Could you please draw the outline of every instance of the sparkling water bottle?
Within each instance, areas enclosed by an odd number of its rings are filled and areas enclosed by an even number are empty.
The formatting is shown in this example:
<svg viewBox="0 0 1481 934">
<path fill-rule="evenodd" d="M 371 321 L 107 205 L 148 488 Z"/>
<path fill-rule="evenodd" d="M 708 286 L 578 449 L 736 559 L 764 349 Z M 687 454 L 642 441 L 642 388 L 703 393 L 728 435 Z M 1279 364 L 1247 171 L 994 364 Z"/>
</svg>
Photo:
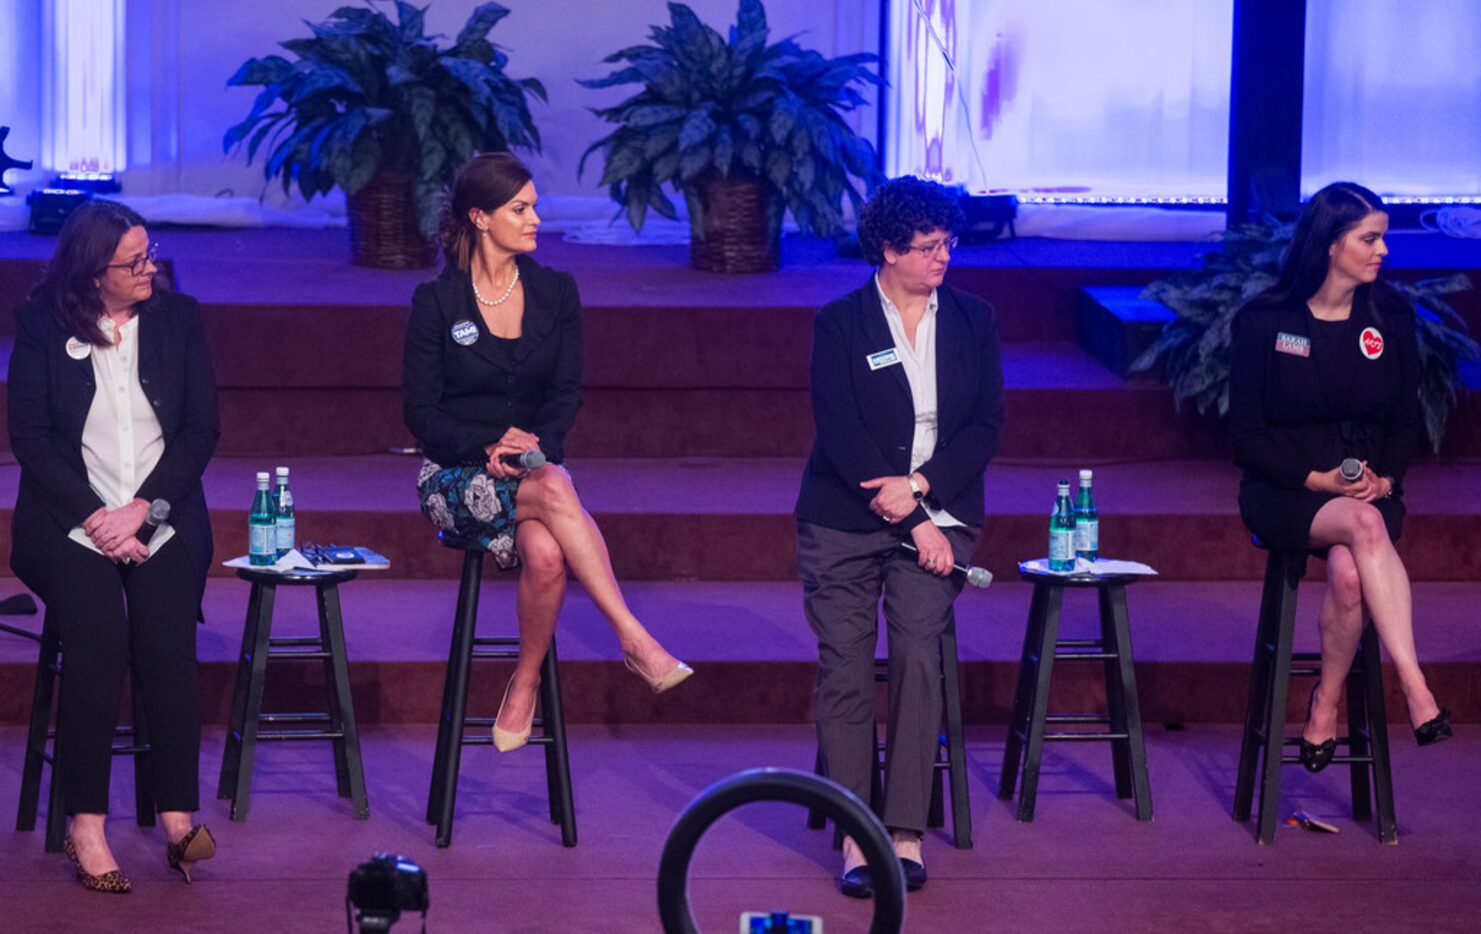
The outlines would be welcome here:
<svg viewBox="0 0 1481 934">
<path fill-rule="evenodd" d="M 275 514 L 275 537 L 276 555 L 280 558 L 287 554 L 296 545 L 296 516 L 293 496 L 289 487 L 289 468 L 280 465 L 276 470 L 276 489 L 273 499 Z"/>
<path fill-rule="evenodd" d="M 256 473 L 256 491 L 249 514 L 249 560 L 252 565 L 273 565 L 276 560 L 275 535 L 275 511 L 269 491 L 269 474 L 264 471 Z"/>
<path fill-rule="evenodd" d="M 1092 489 L 1092 470 L 1082 469 L 1080 473 L 1080 487 L 1075 502 L 1075 551 L 1077 556 L 1094 562 L 1098 555 L 1098 514 Z"/>
<path fill-rule="evenodd" d="M 1055 571 L 1071 571 L 1075 563 L 1075 537 L 1076 519 L 1070 498 L 1068 481 L 1059 481 L 1057 487 L 1057 499 L 1051 517 L 1049 527 L 1049 568 Z"/>
</svg>

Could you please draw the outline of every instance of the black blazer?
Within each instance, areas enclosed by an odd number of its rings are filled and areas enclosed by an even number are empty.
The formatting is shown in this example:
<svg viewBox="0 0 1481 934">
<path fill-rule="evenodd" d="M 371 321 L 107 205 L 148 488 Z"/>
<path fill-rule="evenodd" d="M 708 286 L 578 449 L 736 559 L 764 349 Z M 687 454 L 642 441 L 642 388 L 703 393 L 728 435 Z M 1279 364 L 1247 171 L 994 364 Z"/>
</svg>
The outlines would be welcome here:
<svg viewBox="0 0 1481 934">
<path fill-rule="evenodd" d="M 907 475 L 916 418 L 908 382 L 901 364 L 870 370 L 868 356 L 895 347 L 873 276 L 860 288 L 823 308 L 815 318 L 810 378 L 816 432 L 814 445 L 803 475 L 796 513 L 799 520 L 845 531 L 873 531 L 889 527 L 867 507 L 875 492 L 858 486 L 862 481 L 882 476 Z M 1005 413 L 1001 357 L 993 309 L 979 297 L 942 285 L 939 289 L 935 331 L 937 378 L 938 440 L 934 455 L 918 470 L 930 483 L 930 500 L 967 524 L 980 527 L 984 514 L 983 473 L 997 446 Z M 898 526 L 905 531 L 929 519 L 919 507 Z"/>
<path fill-rule="evenodd" d="M 49 295 L 36 294 L 16 310 L 17 333 L 8 376 L 8 415 L 11 446 L 22 472 L 13 519 L 11 565 L 18 577 L 45 600 L 50 587 L 67 585 L 67 533 L 104 504 L 89 484 L 81 449 L 83 430 L 96 389 L 91 356 L 75 361 L 65 351 L 68 338 L 54 316 Z M 200 592 L 213 555 L 210 522 L 201 479 L 220 435 L 216 385 L 195 299 L 163 292 L 138 311 L 139 381 L 161 424 L 165 446 L 160 460 L 135 493 L 144 500 L 163 498 L 171 504 L 170 522 L 198 571 L 192 584 Z"/>
<path fill-rule="evenodd" d="M 1375 473 L 1401 481 L 1418 448 L 1421 416 L 1418 392 L 1419 370 L 1414 315 L 1406 302 L 1386 301 L 1381 321 L 1372 316 L 1365 303 L 1356 303 L 1350 320 L 1340 323 L 1316 321 L 1304 305 L 1246 307 L 1234 317 L 1230 375 L 1229 416 L 1236 463 L 1245 470 L 1245 481 L 1301 490 L 1309 472 L 1333 470 L 1348 456 L 1366 459 Z M 1370 360 L 1361 348 L 1360 335 L 1371 326 L 1383 339 L 1382 353 Z M 1308 355 L 1277 351 L 1277 340 L 1286 350 L 1308 348 Z"/>
<path fill-rule="evenodd" d="M 485 447 L 498 441 L 511 426 L 536 434 L 547 459 L 558 463 L 564 459 L 564 442 L 581 402 L 582 354 L 581 305 L 573 276 L 546 268 L 525 256 L 515 257 L 526 299 L 520 339 L 514 342 L 497 340 L 485 326 L 475 301 L 469 274 L 450 266 L 436 279 L 415 289 L 404 347 L 403 378 L 404 422 L 432 461 L 445 466 L 486 462 Z M 463 335 L 477 335 L 471 344 L 458 343 L 452 332 L 461 323 Z"/>
</svg>

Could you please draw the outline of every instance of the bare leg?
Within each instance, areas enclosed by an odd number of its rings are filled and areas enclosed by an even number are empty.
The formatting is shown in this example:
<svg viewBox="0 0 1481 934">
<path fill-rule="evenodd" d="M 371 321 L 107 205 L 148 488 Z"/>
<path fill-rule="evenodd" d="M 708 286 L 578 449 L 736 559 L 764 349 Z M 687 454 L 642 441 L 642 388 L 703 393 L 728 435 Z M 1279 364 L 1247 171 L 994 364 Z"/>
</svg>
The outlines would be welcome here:
<svg viewBox="0 0 1481 934">
<path fill-rule="evenodd" d="M 538 520 L 522 517 L 516 527 L 516 546 L 522 563 L 518 585 L 517 610 L 520 638 L 520 653 L 508 695 L 500 713 L 499 722 L 502 729 L 517 732 L 527 723 L 534 709 L 542 664 L 551 642 L 564 597 L 566 578 L 563 552 L 549 530 Z"/>
<path fill-rule="evenodd" d="M 68 833 L 84 871 L 91 875 L 101 875 L 119 868 L 106 839 L 104 828 L 106 814 L 79 814 L 72 815 Z"/>
<path fill-rule="evenodd" d="M 175 843 L 184 838 L 189 832 L 193 825 L 193 816 L 190 812 L 168 811 L 160 811 L 160 818 L 166 832 L 168 842 Z"/>
<path fill-rule="evenodd" d="M 1303 734 L 1307 741 L 1317 745 L 1337 735 L 1337 708 L 1344 691 L 1345 681 L 1356 653 L 1364 622 L 1361 583 L 1351 550 L 1345 545 L 1332 545 L 1328 554 L 1328 582 L 1319 619 L 1321 642 L 1321 677 Z"/>
<path fill-rule="evenodd" d="M 1411 724 L 1417 726 L 1437 716 L 1439 708 L 1418 665 L 1413 635 L 1411 592 L 1407 573 L 1388 535 L 1381 515 L 1375 507 L 1350 498 L 1342 497 L 1330 501 L 1319 510 L 1313 521 L 1311 532 L 1313 545 L 1344 545 L 1350 550 L 1360 581 L 1362 594 L 1382 643 L 1389 655 L 1405 695 Z"/>
<path fill-rule="evenodd" d="M 891 838 L 896 857 L 912 860 L 923 864 L 921 841 L 922 837 L 918 832 L 907 830 L 891 830 Z M 843 874 L 867 863 L 862 850 L 852 837 L 845 836 L 842 843 L 843 859 Z"/>
<path fill-rule="evenodd" d="M 627 607 L 615 577 L 605 541 L 595 522 L 582 506 L 568 474 L 557 465 L 548 465 L 532 472 L 520 483 L 515 510 L 521 517 L 540 521 L 558 544 L 572 572 L 613 627 L 623 650 L 649 673 L 658 674 L 674 668 L 678 663 L 648 632 Z"/>
</svg>

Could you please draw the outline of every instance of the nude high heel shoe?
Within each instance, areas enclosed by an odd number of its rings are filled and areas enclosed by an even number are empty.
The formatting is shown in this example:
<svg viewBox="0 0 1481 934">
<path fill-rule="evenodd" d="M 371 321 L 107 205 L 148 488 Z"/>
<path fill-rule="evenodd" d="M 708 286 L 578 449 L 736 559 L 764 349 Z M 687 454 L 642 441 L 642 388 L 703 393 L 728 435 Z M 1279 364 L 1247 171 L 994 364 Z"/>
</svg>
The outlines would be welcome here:
<svg viewBox="0 0 1481 934">
<path fill-rule="evenodd" d="M 498 725 L 499 718 L 507 701 L 513 685 L 512 676 L 508 683 L 492 728 L 493 745 L 500 752 L 510 752 L 527 744 L 532 730 L 534 711 L 534 706 L 532 705 L 529 719 L 525 723 L 521 731 L 511 731 L 503 729 Z"/>
<path fill-rule="evenodd" d="M 676 661 L 675 667 L 661 675 L 653 675 L 642 668 L 633 656 L 624 652 L 624 664 L 628 669 L 643 679 L 650 687 L 655 694 L 661 694 L 675 687 L 690 677 L 694 672 L 688 665 L 681 661 Z"/>
</svg>

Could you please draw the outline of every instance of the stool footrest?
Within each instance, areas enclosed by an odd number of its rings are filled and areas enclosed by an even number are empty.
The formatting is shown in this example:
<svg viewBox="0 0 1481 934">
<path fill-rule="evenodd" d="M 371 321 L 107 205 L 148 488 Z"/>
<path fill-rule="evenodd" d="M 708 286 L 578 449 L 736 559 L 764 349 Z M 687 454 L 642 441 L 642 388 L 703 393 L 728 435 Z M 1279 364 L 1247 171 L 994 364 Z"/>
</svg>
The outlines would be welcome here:
<svg viewBox="0 0 1481 934">
<path fill-rule="evenodd" d="M 1110 717 L 1106 714 L 1046 714 L 1045 723 L 1110 723 Z"/>
<path fill-rule="evenodd" d="M 305 651 L 299 650 L 271 650 L 266 654 L 270 660 L 324 660 L 333 658 L 332 653 L 324 650 Z"/>
<path fill-rule="evenodd" d="M 311 636 L 303 636 L 301 637 L 271 637 L 268 642 L 269 647 L 292 646 L 321 646 L 323 643 L 319 637 Z"/>
<path fill-rule="evenodd" d="M 345 738 L 344 732 L 336 730 L 259 730 L 256 738 L 260 741 L 284 741 L 317 740 L 327 739 L 332 740 L 340 740 Z"/>
<path fill-rule="evenodd" d="M 1086 648 L 1103 649 L 1106 647 L 1103 640 L 1095 639 L 1064 639 L 1055 642 L 1055 648 Z"/>
<path fill-rule="evenodd" d="M 1130 739 L 1129 732 L 1076 732 L 1060 731 L 1054 732 L 1046 731 L 1044 735 L 1044 741 L 1118 741 Z"/>
<path fill-rule="evenodd" d="M 295 713 L 291 712 L 274 712 L 259 715 L 258 723 L 302 722 L 327 721 L 332 719 L 328 713 L 312 712 Z"/>
<path fill-rule="evenodd" d="M 481 660 L 517 660 L 519 656 L 518 649 L 507 649 L 505 650 L 475 650 L 470 655 L 471 659 L 476 661 Z"/>
<path fill-rule="evenodd" d="M 1056 651 L 1053 658 L 1057 661 L 1100 661 L 1115 660 L 1119 658 L 1118 654 L 1114 652 L 1060 652 Z"/>
</svg>

